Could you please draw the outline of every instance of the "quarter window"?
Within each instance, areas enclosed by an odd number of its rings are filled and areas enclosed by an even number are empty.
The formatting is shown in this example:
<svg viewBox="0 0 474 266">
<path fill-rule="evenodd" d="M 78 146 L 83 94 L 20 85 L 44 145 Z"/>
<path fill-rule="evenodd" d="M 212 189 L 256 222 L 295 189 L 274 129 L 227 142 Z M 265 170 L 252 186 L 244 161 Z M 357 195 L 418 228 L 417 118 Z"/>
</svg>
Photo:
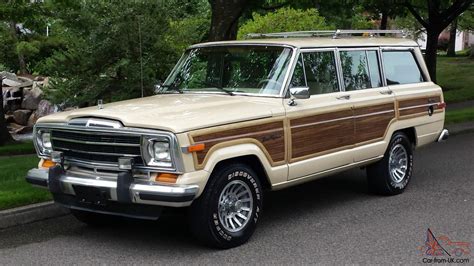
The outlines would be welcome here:
<svg viewBox="0 0 474 266">
<path fill-rule="evenodd" d="M 377 52 L 372 50 L 373 51 L 356 50 L 358 51 L 341 51 L 340 54 L 343 73 L 343 77 L 345 85 L 345 90 L 347 91 L 365 89 L 379 87 L 382 85 L 380 76 L 379 65 L 377 57 Z"/>
<path fill-rule="evenodd" d="M 424 80 L 423 76 L 417 64 L 413 55 L 410 51 L 384 51 L 383 54 L 384 70 L 388 86 L 389 85 L 406 84 L 423 82 Z"/>
</svg>

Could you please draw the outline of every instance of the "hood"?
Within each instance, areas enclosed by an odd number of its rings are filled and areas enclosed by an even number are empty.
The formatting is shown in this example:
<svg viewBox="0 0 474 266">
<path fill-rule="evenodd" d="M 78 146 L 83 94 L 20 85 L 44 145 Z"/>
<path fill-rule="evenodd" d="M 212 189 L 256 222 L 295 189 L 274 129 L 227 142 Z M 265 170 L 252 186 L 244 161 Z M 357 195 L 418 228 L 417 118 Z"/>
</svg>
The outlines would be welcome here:
<svg viewBox="0 0 474 266">
<path fill-rule="evenodd" d="M 93 117 L 111 119 L 121 121 L 126 127 L 134 127 L 156 129 L 177 133 L 214 126 L 226 124 L 270 117 L 283 114 L 284 110 L 283 104 L 281 98 L 274 98 L 243 96 L 235 96 L 215 94 L 167 94 L 135 99 L 112 103 L 103 105 L 103 109 L 100 109 L 96 106 L 57 113 L 41 118 L 37 123 L 64 123 L 74 118 L 85 117 Z"/>
</svg>

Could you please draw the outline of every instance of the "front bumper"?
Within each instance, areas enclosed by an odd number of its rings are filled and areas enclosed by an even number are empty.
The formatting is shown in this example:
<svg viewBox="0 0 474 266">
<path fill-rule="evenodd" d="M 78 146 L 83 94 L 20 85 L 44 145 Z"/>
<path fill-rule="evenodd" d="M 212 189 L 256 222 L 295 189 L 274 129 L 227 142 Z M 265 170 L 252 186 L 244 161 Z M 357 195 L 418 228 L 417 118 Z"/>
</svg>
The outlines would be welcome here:
<svg viewBox="0 0 474 266">
<path fill-rule="evenodd" d="M 134 179 L 131 172 L 125 172 L 119 173 L 116 180 L 83 174 L 66 172 L 61 166 L 57 165 L 48 169 L 44 168 L 37 168 L 29 170 L 26 177 L 26 181 L 34 185 L 47 188 L 55 195 L 65 195 L 74 196 L 80 201 L 85 201 L 81 198 L 78 188 L 94 189 L 100 192 L 105 200 L 105 202 L 90 202 L 90 205 L 105 205 L 110 202 L 129 204 L 134 204 L 178 207 L 189 206 L 197 195 L 200 188 L 196 185 L 159 184 L 154 182 L 138 180 Z"/>
</svg>

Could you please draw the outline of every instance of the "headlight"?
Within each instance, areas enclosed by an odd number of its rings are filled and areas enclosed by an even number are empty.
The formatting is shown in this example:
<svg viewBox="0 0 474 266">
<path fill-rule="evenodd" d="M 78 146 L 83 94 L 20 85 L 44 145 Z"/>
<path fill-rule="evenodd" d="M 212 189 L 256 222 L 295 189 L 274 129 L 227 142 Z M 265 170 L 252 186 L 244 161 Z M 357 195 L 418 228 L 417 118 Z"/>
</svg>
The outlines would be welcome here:
<svg viewBox="0 0 474 266">
<path fill-rule="evenodd" d="M 157 141 L 150 145 L 151 149 L 150 154 L 153 155 L 155 161 L 171 162 L 170 143 L 166 142 Z"/>
<path fill-rule="evenodd" d="M 172 149 L 169 138 L 163 137 L 150 137 L 144 136 L 142 142 L 142 154 L 145 161 L 146 165 L 151 166 L 164 167 L 169 168 L 173 167 L 172 158 Z"/>
<path fill-rule="evenodd" d="M 45 129 L 41 129 L 36 132 L 36 142 L 38 150 L 39 155 L 50 155 L 52 151 L 51 133 Z"/>
</svg>

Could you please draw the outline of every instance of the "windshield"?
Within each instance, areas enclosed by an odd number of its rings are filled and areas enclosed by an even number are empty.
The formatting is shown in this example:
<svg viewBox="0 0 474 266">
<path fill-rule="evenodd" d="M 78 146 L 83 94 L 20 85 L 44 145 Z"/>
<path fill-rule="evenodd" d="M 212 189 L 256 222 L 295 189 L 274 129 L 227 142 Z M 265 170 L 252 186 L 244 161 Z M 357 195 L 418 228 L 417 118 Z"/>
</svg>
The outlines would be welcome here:
<svg viewBox="0 0 474 266">
<path fill-rule="evenodd" d="M 292 52 L 290 48 L 271 46 L 255 46 L 248 45 L 244 46 L 215 46 L 190 49 L 184 55 L 165 83 L 162 87 L 161 92 L 221 92 L 230 94 L 239 93 L 243 93 L 267 95 L 279 95 L 288 67 Z"/>
</svg>

